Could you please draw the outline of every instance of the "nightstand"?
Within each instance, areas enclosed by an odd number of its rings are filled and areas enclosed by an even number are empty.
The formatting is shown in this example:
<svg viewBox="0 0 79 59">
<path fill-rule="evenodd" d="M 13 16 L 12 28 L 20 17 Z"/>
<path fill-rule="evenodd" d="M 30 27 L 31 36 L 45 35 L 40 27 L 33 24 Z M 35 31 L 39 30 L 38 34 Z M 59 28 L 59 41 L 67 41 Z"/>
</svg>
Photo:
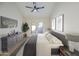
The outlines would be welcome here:
<svg viewBox="0 0 79 59">
<path fill-rule="evenodd" d="M 64 56 L 70 56 L 71 54 L 68 49 L 63 46 L 60 46 L 59 49 L 59 55 Z"/>
</svg>

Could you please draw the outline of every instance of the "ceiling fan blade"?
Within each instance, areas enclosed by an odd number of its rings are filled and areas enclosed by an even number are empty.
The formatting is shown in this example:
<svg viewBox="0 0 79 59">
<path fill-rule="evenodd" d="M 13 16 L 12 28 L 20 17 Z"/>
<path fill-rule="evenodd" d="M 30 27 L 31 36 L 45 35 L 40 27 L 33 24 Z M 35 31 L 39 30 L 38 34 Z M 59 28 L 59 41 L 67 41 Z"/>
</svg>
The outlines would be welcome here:
<svg viewBox="0 0 79 59">
<path fill-rule="evenodd" d="M 36 2 L 33 2 L 33 5 L 35 9 L 36 7 Z"/>
<path fill-rule="evenodd" d="M 31 12 L 33 12 L 35 10 L 33 9 Z"/>
<path fill-rule="evenodd" d="M 37 7 L 37 9 L 43 9 L 44 7 L 45 6 L 41 7 Z"/>
<path fill-rule="evenodd" d="M 24 6 L 27 8 L 31 8 L 32 9 L 34 7 Z"/>
<path fill-rule="evenodd" d="M 36 5 L 36 2 L 33 2 L 33 5 Z"/>
</svg>

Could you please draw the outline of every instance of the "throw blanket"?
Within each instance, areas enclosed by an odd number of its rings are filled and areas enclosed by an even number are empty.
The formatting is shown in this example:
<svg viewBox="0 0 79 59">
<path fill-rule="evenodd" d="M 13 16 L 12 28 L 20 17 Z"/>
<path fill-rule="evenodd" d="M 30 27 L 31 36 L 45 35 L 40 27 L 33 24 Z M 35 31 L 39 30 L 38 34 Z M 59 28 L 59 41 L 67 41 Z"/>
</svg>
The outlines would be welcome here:
<svg viewBox="0 0 79 59">
<path fill-rule="evenodd" d="M 37 35 L 32 35 L 32 36 L 28 42 L 28 44 L 27 42 L 24 48 L 23 56 L 36 56 L 36 47 Z"/>
</svg>

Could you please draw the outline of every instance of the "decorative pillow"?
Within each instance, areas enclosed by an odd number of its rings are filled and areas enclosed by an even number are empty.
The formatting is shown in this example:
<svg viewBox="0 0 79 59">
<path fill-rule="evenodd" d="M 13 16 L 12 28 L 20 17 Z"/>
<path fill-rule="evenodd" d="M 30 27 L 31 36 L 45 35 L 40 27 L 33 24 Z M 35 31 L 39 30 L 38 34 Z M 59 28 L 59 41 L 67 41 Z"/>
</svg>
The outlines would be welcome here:
<svg viewBox="0 0 79 59">
<path fill-rule="evenodd" d="M 49 43 L 53 43 L 60 44 L 62 43 L 59 39 L 52 35 L 53 34 L 48 33 L 47 35 L 46 33 L 46 37 L 49 42 Z"/>
<path fill-rule="evenodd" d="M 46 35 L 50 32 L 47 31 L 43 34 Z"/>
<path fill-rule="evenodd" d="M 48 33 L 45 35 L 48 40 L 49 40 L 54 37 L 49 33 Z"/>
<path fill-rule="evenodd" d="M 61 44 L 62 43 L 58 38 L 54 37 L 53 38 L 54 43 Z"/>
<path fill-rule="evenodd" d="M 54 43 L 53 40 L 53 36 L 49 33 L 45 35 L 47 39 L 49 42 L 50 43 Z"/>
</svg>

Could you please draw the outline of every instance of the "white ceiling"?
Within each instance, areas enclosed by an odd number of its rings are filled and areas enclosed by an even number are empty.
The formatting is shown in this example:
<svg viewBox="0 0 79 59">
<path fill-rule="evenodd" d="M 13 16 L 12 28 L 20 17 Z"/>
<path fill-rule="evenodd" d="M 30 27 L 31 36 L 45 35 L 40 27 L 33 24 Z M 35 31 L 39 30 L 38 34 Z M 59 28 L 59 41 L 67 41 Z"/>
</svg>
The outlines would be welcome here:
<svg viewBox="0 0 79 59">
<path fill-rule="evenodd" d="M 33 3 L 31 2 L 16 2 L 17 5 L 20 11 L 20 13 L 21 11 L 24 16 L 37 17 L 49 17 L 53 11 L 53 10 L 55 3 L 56 2 L 37 2 L 37 6 L 40 7 L 40 6 L 44 6 L 46 8 L 38 10 L 40 12 L 31 12 L 32 9 L 29 9 L 24 6 L 33 6 Z"/>
</svg>

